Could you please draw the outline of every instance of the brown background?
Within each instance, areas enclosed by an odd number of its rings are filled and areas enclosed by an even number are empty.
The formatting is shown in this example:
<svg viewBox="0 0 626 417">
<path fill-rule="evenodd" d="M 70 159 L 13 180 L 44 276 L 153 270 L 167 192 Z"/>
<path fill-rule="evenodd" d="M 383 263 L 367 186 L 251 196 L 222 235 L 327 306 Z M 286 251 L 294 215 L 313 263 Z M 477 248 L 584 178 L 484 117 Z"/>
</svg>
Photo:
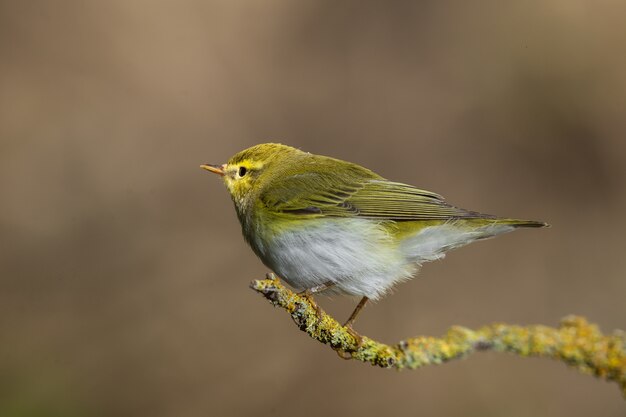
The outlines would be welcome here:
<svg viewBox="0 0 626 417">
<path fill-rule="evenodd" d="M 438 367 L 400 373 L 340 359 L 328 348 L 306 338 L 289 319 L 247 288 L 249 280 L 263 277 L 266 270 L 243 242 L 228 194 L 218 180 L 197 168 L 203 162 L 221 163 L 237 151 L 259 142 L 273 140 L 360 163 L 387 177 L 437 191 L 459 206 L 496 214 L 546 220 L 554 226 L 547 230 L 526 230 L 464 248 L 423 269 L 421 275 L 363 313 L 356 329 L 387 343 L 418 334 L 440 335 L 453 323 L 473 327 L 494 321 L 554 324 L 570 312 L 584 315 L 607 331 L 626 327 L 625 230 L 626 190 L 626 3 L 610 0 L 350 2 L 322 1 L 118 1 L 33 1 L 0 3 L 0 416 L 102 416 L 313 415 L 552 416 L 623 416 L 625 404 L 616 386 L 573 371 L 556 362 L 486 353 Z M 341 319 L 354 305 L 350 299 L 325 300 L 321 303 Z"/>
</svg>

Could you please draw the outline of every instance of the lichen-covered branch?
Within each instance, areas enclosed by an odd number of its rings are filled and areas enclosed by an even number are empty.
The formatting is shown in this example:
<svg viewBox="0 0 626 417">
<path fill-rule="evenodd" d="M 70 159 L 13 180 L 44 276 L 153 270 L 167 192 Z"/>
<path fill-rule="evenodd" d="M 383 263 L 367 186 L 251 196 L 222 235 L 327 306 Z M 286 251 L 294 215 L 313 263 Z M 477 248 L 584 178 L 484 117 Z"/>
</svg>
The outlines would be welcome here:
<svg viewBox="0 0 626 417">
<path fill-rule="evenodd" d="M 588 323 L 583 317 L 570 316 L 563 319 L 557 329 L 542 325 L 520 326 L 496 323 L 473 330 L 458 326 L 451 327 L 442 338 L 422 336 L 404 340 L 393 346 L 386 345 L 363 335 L 360 345 L 349 330 L 343 327 L 333 318 L 324 312 L 308 297 L 294 293 L 283 285 L 272 273 L 266 279 L 253 281 L 250 286 L 269 300 L 272 304 L 288 311 L 299 328 L 313 338 L 357 359 L 385 368 L 414 369 L 427 365 L 440 364 L 450 360 L 465 357 L 476 351 L 487 350 L 512 353 L 526 357 L 546 357 L 560 360 L 583 373 L 594 375 L 619 384 L 622 393 L 626 398 L 626 334 L 622 331 L 616 331 L 610 335 L 603 335 L 596 325 Z"/>
</svg>

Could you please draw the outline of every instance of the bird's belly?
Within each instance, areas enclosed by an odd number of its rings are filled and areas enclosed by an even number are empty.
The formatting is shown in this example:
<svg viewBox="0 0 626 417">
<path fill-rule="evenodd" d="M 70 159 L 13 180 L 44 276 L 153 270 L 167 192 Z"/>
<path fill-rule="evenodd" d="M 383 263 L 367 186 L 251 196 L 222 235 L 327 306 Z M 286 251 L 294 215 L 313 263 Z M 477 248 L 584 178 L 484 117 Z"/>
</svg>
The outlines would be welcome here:
<svg viewBox="0 0 626 417">
<path fill-rule="evenodd" d="M 295 228 L 273 234 L 272 238 L 263 242 L 263 251 L 259 254 L 264 262 L 283 279 L 297 289 L 306 289 L 331 282 L 335 284 L 331 292 L 368 297 L 374 299 L 379 297 L 396 282 L 410 278 L 417 269 L 417 265 L 407 259 L 387 231 L 375 221 L 363 219 L 318 219 L 303 221 Z"/>
<path fill-rule="evenodd" d="M 442 223 L 438 225 L 413 225 L 412 231 L 400 237 L 374 220 L 337 218 L 333 219 L 317 219 L 302 221 L 290 229 L 256 234 L 272 237 L 262 241 L 251 242 L 255 251 L 265 264 L 296 289 L 308 289 L 328 283 L 335 284 L 329 292 L 366 297 L 373 299 L 379 298 L 395 284 L 413 276 L 422 263 L 442 258 L 447 250 L 459 247 L 476 240 L 490 237 L 513 230 L 511 226 L 494 223 L 472 228 L 462 223 Z"/>
</svg>

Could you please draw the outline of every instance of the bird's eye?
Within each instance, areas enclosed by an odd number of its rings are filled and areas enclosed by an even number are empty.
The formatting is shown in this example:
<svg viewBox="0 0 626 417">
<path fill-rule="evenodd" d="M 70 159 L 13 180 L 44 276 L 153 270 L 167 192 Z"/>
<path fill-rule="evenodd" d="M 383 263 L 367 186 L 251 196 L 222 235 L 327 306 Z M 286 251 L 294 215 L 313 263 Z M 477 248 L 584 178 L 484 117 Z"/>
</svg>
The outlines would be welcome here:
<svg viewBox="0 0 626 417">
<path fill-rule="evenodd" d="M 239 177 L 241 177 L 245 176 L 245 175 L 247 171 L 247 169 L 243 166 L 239 167 L 239 169 L 238 173 Z"/>
</svg>

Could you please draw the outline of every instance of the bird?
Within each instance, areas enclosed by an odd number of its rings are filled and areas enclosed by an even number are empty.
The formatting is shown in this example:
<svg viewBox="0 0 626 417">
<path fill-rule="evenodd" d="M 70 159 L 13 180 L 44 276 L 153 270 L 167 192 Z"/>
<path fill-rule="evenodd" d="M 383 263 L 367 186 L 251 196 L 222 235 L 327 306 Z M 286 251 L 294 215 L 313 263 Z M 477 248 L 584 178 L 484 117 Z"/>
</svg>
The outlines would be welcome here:
<svg viewBox="0 0 626 417">
<path fill-rule="evenodd" d="M 389 180 L 360 165 L 331 157 L 313 154 L 280 143 L 264 143 L 253 146 L 234 155 L 225 164 L 202 164 L 201 168 L 221 176 L 232 198 L 244 239 L 264 264 L 296 290 L 309 297 L 315 294 L 356 296 L 361 299 L 344 325 L 355 337 L 360 337 L 353 327 L 356 318 L 369 300 L 377 300 L 389 293 L 394 286 L 415 276 L 422 264 L 443 258 L 448 251 L 476 241 L 493 237 L 521 228 L 537 228 L 550 226 L 546 222 L 494 216 L 456 207 L 446 202 L 441 195 L 406 184 Z"/>
</svg>

